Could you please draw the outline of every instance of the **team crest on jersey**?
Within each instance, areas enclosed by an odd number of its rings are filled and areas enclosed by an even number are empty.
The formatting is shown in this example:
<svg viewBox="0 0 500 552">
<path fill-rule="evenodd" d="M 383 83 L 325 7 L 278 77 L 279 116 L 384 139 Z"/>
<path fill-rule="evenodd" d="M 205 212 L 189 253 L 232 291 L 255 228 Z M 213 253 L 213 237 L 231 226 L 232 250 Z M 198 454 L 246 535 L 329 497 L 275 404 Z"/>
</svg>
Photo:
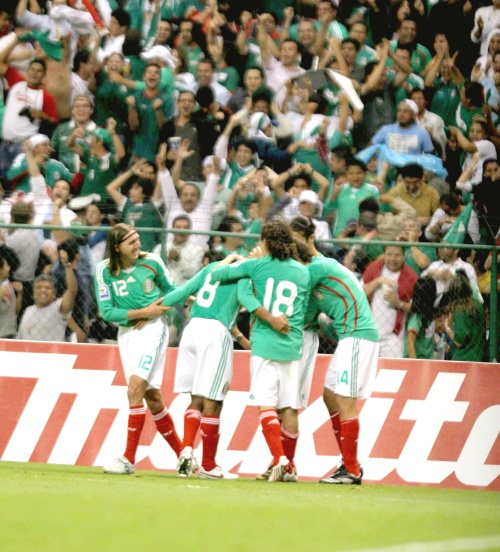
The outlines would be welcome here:
<svg viewBox="0 0 500 552">
<path fill-rule="evenodd" d="M 149 279 L 146 279 L 144 283 L 144 292 L 146 293 L 150 293 L 153 291 L 154 287 L 153 281 Z"/>
<path fill-rule="evenodd" d="M 313 293 L 314 297 L 319 301 L 322 301 L 324 299 L 324 295 L 321 291 L 317 290 L 314 290 Z"/>
<path fill-rule="evenodd" d="M 99 295 L 99 299 L 102 300 L 108 300 L 110 299 L 110 295 L 108 286 L 104 285 L 101 286 L 100 285 L 98 291 Z"/>
<path fill-rule="evenodd" d="M 228 393 L 229 389 L 230 382 L 228 380 L 224 385 L 222 391 L 223 395 L 226 395 Z"/>
</svg>

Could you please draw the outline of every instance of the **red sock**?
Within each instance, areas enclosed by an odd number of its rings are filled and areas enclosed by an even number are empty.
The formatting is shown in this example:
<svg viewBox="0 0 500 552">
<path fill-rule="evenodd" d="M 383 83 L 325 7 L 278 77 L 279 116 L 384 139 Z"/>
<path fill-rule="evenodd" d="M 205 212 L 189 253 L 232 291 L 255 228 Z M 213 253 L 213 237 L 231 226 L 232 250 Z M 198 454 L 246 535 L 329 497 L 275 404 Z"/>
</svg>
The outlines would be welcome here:
<svg viewBox="0 0 500 552">
<path fill-rule="evenodd" d="M 299 433 L 293 433 L 289 432 L 282 427 L 281 430 L 281 440 L 284 453 L 290 462 L 294 465 L 294 459 Z"/>
<path fill-rule="evenodd" d="M 136 453 L 140 438 L 141 433 L 145 422 L 146 408 L 142 405 L 138 406 L 131 406 L 129 411 L 128 428 L 126 449 L 124 455 L 130 463 L 135 464 Z"/>
<path fill-rule="evenodd" d="M 341 427 L 342 443 L 342 447 L 344 464 L 348 472 L 356 476 L 360 475 L 359 465 L 357 457 L 357 446 L 360 426 L 358 417 L 347 420 L 340 421 Z"/>
<path fill-rule="evenodd" d="M 263 433 L 269 448 L 273 456 L 273 465 L 277 465 L 281 456 L 284 456 L 283 447 L 281 441 L 281 430 L 276 410 L 273 409 L 260 412 L 260 422 L 262 426 Z"/>
<path fill-rule="evenodd" d="M 331 416 L 330 418 L 334 434 L 336 438 L 341 456 L 343 456 L 342 445 L 341 424 L 339 414 L 338 412 L 334 412 Z"/>
<path fill-rule="evenodd" d="M 180 455 L 182 444 L 175 429 L 173 421 L 165 406 L 162 410 L 156 413 L 152 413 L 158 431 L 164 438 L 178 457 Z"/>
<path fill-rule="evenodd" d="M 182 448 L 188 446 L 192 448 L 193 447 L 195 438 L 199 428 L 202 416 L 200 410 L 193 408 L 188 408 L 185 413 L 184 418 L 184 436 L 182 446 Z"/>
<path fill-rule="evenodd" d="M 220 418 L 216 416 L 203 416 L 201 420 L 200 430 L 202 437 L 203 448 L 202 461 L 202 466 L 207 472 L 213 469 L 217 466 L 215 459 L 219 438 L 219 434 Z"/>
</svg>

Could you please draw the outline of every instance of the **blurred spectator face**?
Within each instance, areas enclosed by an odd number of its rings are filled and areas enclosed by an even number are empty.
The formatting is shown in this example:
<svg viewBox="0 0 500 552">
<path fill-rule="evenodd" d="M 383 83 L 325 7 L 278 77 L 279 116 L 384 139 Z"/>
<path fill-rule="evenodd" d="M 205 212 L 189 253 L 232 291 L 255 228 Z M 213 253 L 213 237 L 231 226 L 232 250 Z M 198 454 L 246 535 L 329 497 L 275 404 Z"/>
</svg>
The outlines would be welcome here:
<svg viewBox="0 0 500 552">
<path fill-rule="evenodd" d="M 313 218 L 316 212 L 316 204 L 308 201 L 301 201 L 299 204 L 299 210 L 301 215 L 311 218 Z"/>
<path fill-rule="evenodd" d="M 347 169 L 346 174 L 349 184 L 354 188 L 358 188 L 362 185 L 364 181 L 365 173 L 361 167 L 355 166 L 349 166 Z"/>
<path fill-rule="evenodd" d="M 79 125 L 84 125 L 88 123 L 91 119 L 93 111 L 93 107 L 87 99 L 83 98 L 77 98 L 73 105 L 72 111 L 72 115 L 75 121 Z"/>
<path fill-rule="evenodd" d="M 132 204 L 141 204 L 143 203 L 145 198 L 144 195 L 143 187 L 138 184 L 139 183 L 134 183 L 131 187 L 129 191 L 129 198 Z"/>
<path fill-rule="evenodd" d="M 327 14 L 331 15 L 334 19 L 335 19 L 337 12 L 337 8 L 336 8 L 332 5 L 331 1 L 327 0 L 329 1 L 321 1 L 318 3 L 317 10 L 317 19 L 321 20 L 321 18 Z"/>
<path fill-rule="evenodd" d="M 110 71 L 115 72 L 117 72 L 121 71 L 123 64 L 123 58 L 120 54 L 114 53 L 116 54 L 111 54 L 107 59 L 106 64 L 106 68 Z"/>
<path fill-rule="evenodd" d="M 252 93 L 256 90 L 263 85 L 263 79 L 261 74 L 259 70 L 253 69 L 248 69 L 245 73 L 244 79 L 244 83 L 246 88 L 248 92 Z"/>
<path fill-rule="evenodd" d="M 437 54 L 443 54 L 443 55 L 449 52 L 449 44 L 447 39 L 445 35 L 439 33 L 435 35 L 435 36 L 433 45 L 434 49 Z"/>
<path fill-rule="evenodd" d="M 450 81 L 452 77 L 451 68 L 449 63 L 446 59 L 442 62 L 440 71 L 441 75 L 446 82 Z"/>
<path fill-rule="evenodd" d="M 243 245 L 244 239 L 240 237 L 226 237 L 224 242 L 224 246 L 230 251 L 236 250 Z M 230 232 L 239 233 L 243 233 L 243 228 L 240 222 L 232 222 Z"/>
<path fill-rule="evenodd" d="M 455 255 L 455 250 L 451 248 L 440 248 L 438 251 L 438 255 L 441 260 L 446 263 L 450 263 L 454 261 Z"/>
<path fill-rule="evenodd" d="M 409 64 L 411 64 L 411 56 L 409 51 L 403 48 L 396 48 L 394 54 L 398 56 L 398 58 L 404 61 Z"/>
<path fill-rule="evenodd" d="M 404 253 L 402 247 L 392 246 L 386 246 L 384 253 L 384 259 L 385 265 L 390 272 L 399 272 L 403 266 L 404 260 Z"/>
<path fill-rule="evenodd" d="M 498 52 L 494 54 L 492 64 L 492 66 L 495 74 L 496 73 L 500 73 L 500 52 Z"/>
<path fill-rule="evenodd" d="M 483 174 L 485 178 L 494 178 L 496 175 L 499 168 L 497 161 L 489 161 L 483 165 Z"/>
<path fill-rule="evenodd" d="M 55 182 L 52 191 L 52 196 L 53 200 L 58 199 L 56 198 L 62 199 L 66 204 L 69 199 L 71 194 L 70 185 L 67 181 L 63 180 L 59 180 Z"/>
<path fill-rule="evenodd" d="M 329 165 L 332 173 L 337 174 L 339 174 L 345 171 L 345 162 L 343 159 L 339 159 L 339 157 L 334 152 L 330 154 L 330 158 Z"/>
<path fill-rule="evenodd" d="M 156 40 L 157 44 L 163 45 L 167 43 L 172 33 L 171 23 L 167 21 L 160 21 L 158 27 L 157 35 Z"/>
<path fill-rule="evenodd" d="M 4 32 L 9 28 L 10 24 L 10 19 L 8 13 L 0 10 L 0 33 Z"/>
<path fill-rule="evenodd" d="M 184 210 L 189 213 L 195 209 L 198 203 L 200 196 L 199 188 L 195 185 L 189 184 L 185 184 L 181 190 L 179 199 Z"/>
<path fill-rule="evenodd" d="M 123 26 L 121 26 L 117 19 L 113 16 L 111 16 L 109 26 L 108 28 L 110 36 L 111 36 L 115 37 L 120 35 L 125 34 L 127 27 Z"/>
<path fill-rule="evenodd" d="M 492 55 L 498 51 L 500 51 L 500 34 L 496 34 L 491 37 L 489 44 L 489 53 Z"/>
<path fill-rule="evenodd" d="M 357 40 L 362 46 L 366 40 L 367 36 L 367 30 L 365 25 L 361 23 L 356 23 L 351 26 L 349 33 L 350 38 Z"/>
<path fill-rule="evenodd" d="M 42 280 L 34 283 L 34 302 L 38 308 L 42 308 L 47 306 L 54 302 L 56 298 L 54 286 L 51 281 Z"/>
<path fill-rule="evenodd" d="M 415 41 L 417 34 L 417 26 L 415 22 L 410 20 L 406 20 L 401 23 L 399 30 L 399 42 L 402 44 L 409 44 Z"/>
<path fill-rule="evenodd" d="M 10 274 L 10 266 L 6 260 L 4 259 L 0 259 L 0 283 L 7 279 L 9 279 L 8 278 Z"/>
<path fill-rule="evenodd" d="M 92 204 L 87 207 L 85 216 L 88 226 L 100 226 L 103 220 L 103 216 L 98 206 L 94 204 Z"/>
<path fill-rule="evenodd" d="M 411 99 L 416 103 L 420 114 L 424 112 L 426 108 L 426 104 L 425 97 L 423 91 L 419 90 L 414 90 L 411 95 Z"/>
<path fill-rule="evenodd" d="M 44 162 L 50 157 L 51 153 L 51 148 L 50 143 L 51 142 L 47 141 L 36 146 L 33 150 L 33 155 L 37 158 L 43 162 Z"/>
<path fill-rule="evenodd" d="M 356 59 L 357 53 L 355 46 L 350 42 L 341 45 L 341 50 L 348 65 L 350 65 L 354 64 Z"/>
<path fill-rule="evenodd" d="M 487 137 L 481 124 L 473 122 L 470 128 L 469 133 L 469 139 L 474 142 L 475 142 L 487 139 Z"/>
<path fill-rule="evenodd" d="M 174 229 L 184 230 L 188 230 L 191 228 L 190 221 L 181 218 L 174 221 L 173 226 Z M 187 242 L 189 239 L 189 234 L 174 234 L 173 239 L 173 243 L 177 246 Z"/>
<path fill-rule="evenodd" d="M 302 191 L 310 189 L 309 186 L 308 182 L 304 179 L 299 177 L 295 179 L 291 188 L 290 191 L 294 197 L 298 197 Z"/>
<path fill-rule="evenodd" d="M 214 72 L 212 66 L 208 63 L 204 63 L 200 62 L 198 66 L 197 75 L 198 79 L 197 79 L 200 87 L 204 86 L 208 86 L 212 83 Z"/>
<path fill-rule="evenodd" d="M 242 143 L 236 150 L 236 160 L 239 165 L 243 167 L 247 166 L 251 163 L 253 155 L 252 150 Z"/>
<path fill-rule="evenodd" d="M 262 99 L 260 99 L 253 103 L 253 112 L 260 112 L 264 113 L 268 115 L 269 113 L 269 103 Z"/>
<path fill-rule="evenodd" d="M 180 25 L 180 30 L 179 35 L 181 39 L 181 42 L 183 46 L 188 46 L 193 42 L 192 33 L 193 24 L 190 22 L 182 22 Z"/>
<path fill-rule="evenodd" d="M 401 127 L 405 127 L 410 126 L 414 121 L 415 117 L 415 113 L 407 103 L 403 101 L 398 105 L 397 116 L 397 121 Z"/>
<path fill-rule="evenodd" d="M 264 26 L 268 34 L 272 34 L 276 30 L 276 26 L 274 18 L 270 13 L 265 13 L 261 14 L 260 19 Z"/>
<path fill-rule="evenodd" d="M 298 53 L 298 47 L 296 43 L 292 41 L 286 41 L 282 43 L 280 51 L 280 60 L 285 67 L 291 66 L 296 64 Z"/>
<path fill-rule="evenodd" d="M 314 43 L 316 39 L 316 34 L 313 22 L 311 21 L 300 21 L 298 29 L 298 35 L 300 43 L 306 48 L 311 47 Z"/>
<path fill-rule="evenodd" d="M 421 179 L 417 177 L 408 177 L 410 176 L 403 178 L 403 181 L 405 185 L 406 189 L 408 193 L 414 195 L 418 193 L 421 189 L 422 183 Z"/>
<path fill-rule="evenodd" d="M 223 49 L 222 42 L 215 41 L 217 42 L 213 43 L 209 43 L 207 47 L 209 53 L 212 60 L 216 63 L 223 59 Z"/>
<path fill-rule="evenodd" d="M 161 72 L 158 66 L 147 66 L 144 73 L 144 81 L 148 89 L 153 89 L 157 88 L 160 81 L 160 74 Z"/>
<path fill-rule="evenodd" d="M 26 74 L 26 81 L 29 87 L 33 88 L 37 88 L 41 85 L 43 80 L 45 76 L 45 71 L 44 67 L 39 63 L 35 62 L 30 65 Z"/>
<path fill-rule="evenodd" d="M 179 95 L 177 105 L 178 103 L 179 113 L 186 117 L 191 116 L 193 109 L 195 105 L 195 100 L 194 95 L 190 92 L 184 92 Z"/>
<path fill-rule="evenodd" d="M 249 204 L 247 211 L 248 217 L 252 220 L 256 220 L 259 216 L 259 206 L 258 202 L 253 202 Z"/>
</svg>

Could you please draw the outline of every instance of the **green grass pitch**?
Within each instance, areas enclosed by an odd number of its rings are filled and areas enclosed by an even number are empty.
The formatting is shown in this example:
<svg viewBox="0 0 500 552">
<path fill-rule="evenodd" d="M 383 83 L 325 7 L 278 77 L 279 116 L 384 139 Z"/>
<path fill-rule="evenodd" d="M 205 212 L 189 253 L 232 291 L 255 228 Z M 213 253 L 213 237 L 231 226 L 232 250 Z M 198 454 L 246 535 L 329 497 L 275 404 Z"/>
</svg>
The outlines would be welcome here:
<svg viewBox="0 0 500 552">
<path fill-rule="evenodd" d="M 0 552 L 145 551 L 255 552 L 300 551 L 442 552 L 479 550 L 500 551 L 500 493 L 489 491 L 464 491 L 417 487 L 394 487 L 370 484 L 355 487 L 349 486 L 335 487 L 308 482 L 290 483 L 271 483 L 242 479 L 234 481 L 204 481 L 196 478 L 178 479 L 175 474 L 143 471 L 133 476 L 105 476 L 99 468 L 0 462 Z"/>
</svg>

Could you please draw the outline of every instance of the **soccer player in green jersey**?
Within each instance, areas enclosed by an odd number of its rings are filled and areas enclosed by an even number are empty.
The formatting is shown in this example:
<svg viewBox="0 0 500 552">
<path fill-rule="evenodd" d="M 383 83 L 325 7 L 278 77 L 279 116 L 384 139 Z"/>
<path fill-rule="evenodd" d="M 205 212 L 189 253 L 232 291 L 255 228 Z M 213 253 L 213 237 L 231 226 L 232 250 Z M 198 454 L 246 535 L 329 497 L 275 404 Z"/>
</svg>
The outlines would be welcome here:
<svg viewBox="0 0 500 552">
<path fill-rule="evenodd" d="M 210 273 L 219 263 L 215 262 L 208 265 L 190 280 L 164 297 L 163 304 L 169 306 L 179 302 L 183 302 L 191 295 L 198 292 L 197 297 L 191 309 L 191 320 L 184 330 L 179 348 L 174 389 L 176 393 L 190 393 L 192 398 L 184 417 L 184 437 L 177 469 L 180 477 L 189 477 L 196 468 L 193 452 L 194 441 L 199 428 L 202 434 L 203 452 L 202 467 L 199 473 L 199 478 L 210 479 L 235 479 L 237 475 L 228 473 L 218 466 L 215 459 L 219 438 L 220 416 L 223 402 L 229 389 L 233 371 L 233 339 L 239 342 L 244 348 L 249 349 L 251 345 L 235 325 L 237 315 L 241 304 L 249 311 L 263 318 L 278 331 L 287 331 L 289 321 L 283 316 L 275 317 L 262 307 L 253 294 L 253 287 L 248 279 L 225 283 L 211 283 Z M 219 264 L 226 264 L 239 256 L 231 255 Z"/>
<path fill-rule="evenodd" d="M 263 258 L 249 260 L 235 265 L 219 267 L 212 272 L 211 283 L 230 281 L 242 278 L 251 278 L 259 302 L 274 316 L 287 315 L 291 330 L 285 334 L 278 333 L 261 319 L 256 320 L 251 332 L 251 367 L 252 377 L 249 404 L 259 406 L 261 423 L 265 439 L 273 456 L 269 481 L 297 481 L 295 466 L 285 456 L 284 448 L 288 446 L 294 447 L 298 436 L 298 410 L 300 406 L 299 386 L 300 362 L 302 351 L 304 314 L 309 288 L 310 279 L 307 268 L 295 260 L 296 250 L 290 225 L 283 220 L 272 220 L 265 223 L 262 228 L 260 246 L 264 254 Z M 281 440 L 281 430 L 276 409 L 282 410 L 283 427 L 294 443 L 283 444 Z"/>
<path fill-rule="evenodd" d="M 168 338 L 168 326 L 163 317 L 168 308 L 162 304 L 163 296 L 176 287 L 161 258 L 156 255 L 140 251 L 140 240 L 137 231 L 131 226 L 121 223 L 114 226 L 108 235 L 107 248 L 107 257 L 95 267 L 95 287 L 100 314 L 105 321 L 119 323 L 118 342 L 122 363 L 128 384 L 127 394 L 130 408 L 128 426 L 126 453 L 104 468 L 105 473 L 120 474 L 131 474 L 135 472 L 135 457 L 146 414 L 145 401 L 152 414 L 158 430 L 179 457 L 181 443 L 174 426 L 173 421 L 164 404 L 161 389 Z"/>
<path fill-rule="evenodd" d="M 322 483 L 339 484 L 361 484 L 362 474 L 357 457 L 357 445 L 359 434 L 359 422 L 357 406 L 357 398 L 369 398 L 376 375 L 379 343 L 379 334 L 368 301 L 361 285 L 353 273 L 333 259 L 325 258 L 308 266 L 311 279 L 311 287 L 310 308 L 316 307 L 320 311 L 332 318 L 339 342 L 326 374 L 323 398 L 329 412 L 332 425 L 342 456 L 342 464 L 328 477 L 321 480 Z"/>
</svg>

